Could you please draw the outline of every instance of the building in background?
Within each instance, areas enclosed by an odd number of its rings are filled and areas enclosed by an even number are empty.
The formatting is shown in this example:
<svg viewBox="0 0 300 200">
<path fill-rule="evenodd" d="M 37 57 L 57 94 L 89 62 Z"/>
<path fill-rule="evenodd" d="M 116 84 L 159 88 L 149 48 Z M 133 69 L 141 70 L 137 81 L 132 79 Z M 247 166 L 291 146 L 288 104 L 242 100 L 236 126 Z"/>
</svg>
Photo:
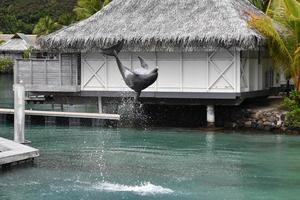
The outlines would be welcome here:
<svg viewBox="0 0 300 200">
<path fill-rule="evenodd" d="M 280 87 L 280 76 L 275 72 L 264 44 L 265 38 L 258 32 L 248 25 L 249 17 L 247 13 L 252 12 L 258 15 L 264 15 L 247 0 L 230 0 L 226 1 L 212 0 L 187 0 L 183 1 L 163 0 L 156 1 L 120 0 L 114 0 L 108 6 L 89 18 L 73 25 L 62 29 L 42 38 L 39 43 L 44 50 L 58 53 L 58 58 L 53 60 L 21 60 L 17 62 L 16 82 L 22 81 L 25 85 L 27 91 L 42 94 L 50 94 L 54 96 L 62 96 L 68 99 L 86 99 L 92 97 L 99 98 L 99 103 L 103 97 L 109 98 L 122 97 L 125 92 L 132 94 L 122 79 L 114 58 L 102 55 L 99 49 L 110 46 L 122 40 L 126 43 L 119 56 L 123 64 L 131 68 L 140 67 L 137 56 L 142 56 L 150 66 L 159 68 L 159 76 L 157 82 L 142 93 L 141 97 L 143 102 L 161 104 L 210 105 L 209 110 L 215 105 L 239 105 L 244 99 L 270 95 L 275 87 Z"/>
</svg>

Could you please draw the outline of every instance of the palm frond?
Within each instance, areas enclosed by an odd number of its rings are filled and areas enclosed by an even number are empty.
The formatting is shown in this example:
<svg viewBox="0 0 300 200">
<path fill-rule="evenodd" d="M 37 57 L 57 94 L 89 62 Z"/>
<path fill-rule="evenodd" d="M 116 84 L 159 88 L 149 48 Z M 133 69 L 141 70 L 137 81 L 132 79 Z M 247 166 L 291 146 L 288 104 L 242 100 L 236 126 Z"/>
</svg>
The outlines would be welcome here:
<svg viewBox="0 0 300 200">
<path fill-rule="evenodd" d="M 286 40 L 280 34 L 274 26 L 271 18 L 264 16 L 256 16 L 252 14 L 251 16 L 250 25 L 254 27 L 260 32 L 266 36 L 269 40 L 268 42 L 270 50 L 270 53 L 274 60 L 277 65 L 282 65 L 286 66 L 290 64 L 292 61 L 292 57 L 289 52 L 289 50 L 286 45 Z"/>
</svg>

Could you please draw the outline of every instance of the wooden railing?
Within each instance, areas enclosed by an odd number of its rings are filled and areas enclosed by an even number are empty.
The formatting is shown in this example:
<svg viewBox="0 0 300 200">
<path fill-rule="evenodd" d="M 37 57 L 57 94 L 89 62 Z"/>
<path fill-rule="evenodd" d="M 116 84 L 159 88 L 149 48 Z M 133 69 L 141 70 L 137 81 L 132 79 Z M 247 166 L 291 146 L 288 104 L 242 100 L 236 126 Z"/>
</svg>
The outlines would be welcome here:
<svg viewBox="0 0 300 200">
<path fill-rule="evenodd" d="M 25 85 L 26 91 L 34 91 L 57 92 L 74 92 L 79 91 L 78 74 L 78 60 L 77 55 L 69 54 L 63 54 L 59 56 L 59 59 L 26 59 L 28 60 L 20 59 L 16 59 L 14 67 L 14 83 L 21 83 Z"/>
</svg>

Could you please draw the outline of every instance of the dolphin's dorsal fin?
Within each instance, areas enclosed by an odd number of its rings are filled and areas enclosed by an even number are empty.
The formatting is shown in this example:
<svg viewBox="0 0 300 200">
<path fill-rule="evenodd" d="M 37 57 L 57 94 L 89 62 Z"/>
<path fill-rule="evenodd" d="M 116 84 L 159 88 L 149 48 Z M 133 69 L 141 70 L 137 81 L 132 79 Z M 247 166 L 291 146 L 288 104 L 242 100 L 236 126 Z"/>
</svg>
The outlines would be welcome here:
<svg viewBox="0 0 300 200">
<path fill-rule="evenodd" d="M 138 56 L 139 61 L 140 59 L 141 67 L 143 67 L 145 69 L 149 69 L 149 66 L 148 65 L 142 57 Z"/>
</svg>

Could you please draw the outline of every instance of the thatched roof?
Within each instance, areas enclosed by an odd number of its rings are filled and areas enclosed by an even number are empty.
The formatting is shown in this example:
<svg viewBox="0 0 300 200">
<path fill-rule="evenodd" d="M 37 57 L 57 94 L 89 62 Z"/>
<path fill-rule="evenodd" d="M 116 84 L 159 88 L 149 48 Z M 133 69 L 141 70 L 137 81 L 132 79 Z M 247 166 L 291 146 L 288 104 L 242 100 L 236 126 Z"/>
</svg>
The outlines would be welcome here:
<svg viewBox="0 0 300 200">
<path fill-rule="evenodd" d="M 39 47 L 36 42 L 37 38 L 37 36 L 35 35 L 27 35 L 20 33 L 16 33 L 7 41 L 4 44 L 0 45 L 0 51 L 13 52 L 22 52 L 26 50 L 31 47 L 34 49 L 39 49 Z"/>
<path fill-rule="evenodd" d="M 11 39 L 14 35 L 15 34 L 0 34 L 0 42 L 3 41 L 5 42 Z"/>
<path fill-rule="evenodd" d="M 227 47 L 240 47 L 246 49 L 250 49 L 258 46 L 264 37 L 256 31 L 249 27 L 248 22 L 249 17 L 247 12 L 253 12 L 256 14 L 263 14 L 247 0 L 113 0 L 108 6 L 89 18 L 53 33 L 45 37 L 41 38 L 40 43 L 43 48 L 47 48 L 63 50 L 71 49 L 90 50 L 111 45 L 121 40 L 125 40 L 125 48 L 132 50 L 137 50 L 141 48 L 149 50 L 156 50 L 160 49 L 172 51 L 177 48 L 188 50 L 194 50 L 203 47 L 214 47 L 218 46 Z"/>
</svg>

